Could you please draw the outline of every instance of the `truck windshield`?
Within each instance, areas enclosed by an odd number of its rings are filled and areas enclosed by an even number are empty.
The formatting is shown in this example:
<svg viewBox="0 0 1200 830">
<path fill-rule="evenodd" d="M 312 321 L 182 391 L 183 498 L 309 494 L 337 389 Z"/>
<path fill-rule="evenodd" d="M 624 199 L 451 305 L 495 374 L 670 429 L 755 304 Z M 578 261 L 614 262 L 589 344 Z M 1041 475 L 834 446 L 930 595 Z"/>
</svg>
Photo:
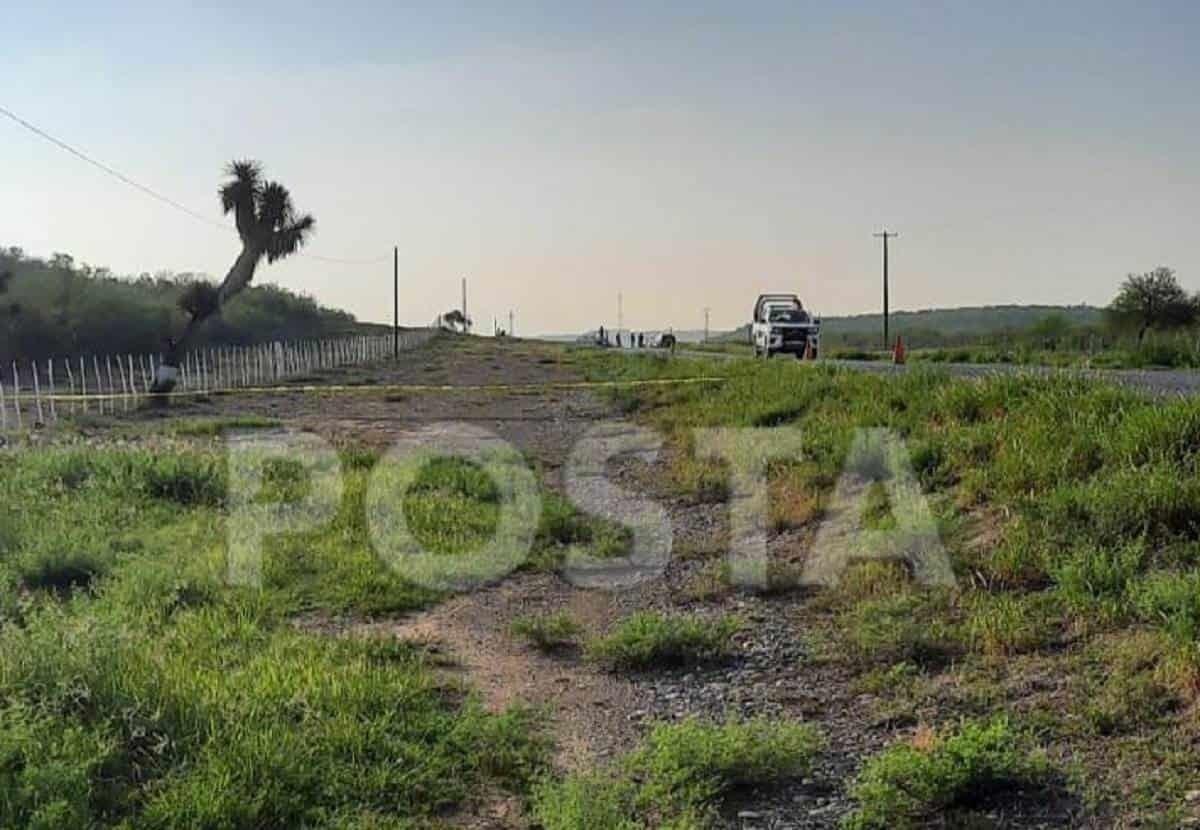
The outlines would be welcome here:
<svg viewBox="0 0 1200 830">
<path fill-rule="evenodd" d="M 808 321 L 808 314 L 802 310 L 786 308 L 773 308 L 769 310 L 769 322 L 791 322 L 800 323 Z"/>
</svg>

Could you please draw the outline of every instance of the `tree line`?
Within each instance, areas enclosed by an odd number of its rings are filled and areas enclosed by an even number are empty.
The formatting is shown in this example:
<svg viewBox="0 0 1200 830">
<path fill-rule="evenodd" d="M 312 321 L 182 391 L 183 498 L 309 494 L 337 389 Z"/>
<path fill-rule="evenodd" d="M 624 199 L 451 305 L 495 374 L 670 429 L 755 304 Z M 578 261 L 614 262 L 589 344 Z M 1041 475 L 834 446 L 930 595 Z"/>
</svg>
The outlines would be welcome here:
<svg viewBox="0 0 1200 830">
<path fill-rule="evenodd" d="M 165 272 L 120 277 L 105 268 L 79 263 L 69 254 L 57 253 L 45 259 L 26 255 L 20 248 L 0 246 L 0 366 L 17 359 L 25 360 L 83 354 L 164 352 L 167 337 L 186 329 L 196 309 L 197 298 L 211 294 L 217 287 L 202 274 Z M 321 306 L 314 299 L 273 285 L 251 285 L 240 293 L 238 302 L 228 305 L 193 334 L 189 346 L 244 345 L 263 342 L 362 333 L 370 327 L 359 324 L 350 313 Z"/>
</svg>

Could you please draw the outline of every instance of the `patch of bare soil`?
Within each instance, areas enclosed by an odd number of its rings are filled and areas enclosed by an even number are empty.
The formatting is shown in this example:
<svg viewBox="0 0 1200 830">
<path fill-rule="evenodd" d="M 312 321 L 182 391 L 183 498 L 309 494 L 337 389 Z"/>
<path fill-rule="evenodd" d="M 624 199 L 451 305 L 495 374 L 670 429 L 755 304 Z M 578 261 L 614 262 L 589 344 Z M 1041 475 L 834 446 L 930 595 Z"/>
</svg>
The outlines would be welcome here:
<svg viewBox="0 0 1200 830">
<path fill-rule="evenodd" d="M 628 717 L 644 695 L 630 681 L 581 662 L 577 652 L 570 650 L 547 654 L 511 637 L 508 628 L 520 616 L 542 616 L 566 610 L 589 631 L 602 631 L 619 611 L 606 593 L 574 588 L 554 575 L 523 574 L 491 588 L 451 598 L 431 610 L 402 619 L 365 622 L 355 625 L 352 633 L 375 636 L 391 636 L 429 645 L 450 659 L 444 673 L 481 697 L 487 709 L 498 712 L 516 704 L 546 709 L 557 746 L 556 766 L 564 772 L 586 769 L 631 748 L 637 735 Z"/>
</svg>

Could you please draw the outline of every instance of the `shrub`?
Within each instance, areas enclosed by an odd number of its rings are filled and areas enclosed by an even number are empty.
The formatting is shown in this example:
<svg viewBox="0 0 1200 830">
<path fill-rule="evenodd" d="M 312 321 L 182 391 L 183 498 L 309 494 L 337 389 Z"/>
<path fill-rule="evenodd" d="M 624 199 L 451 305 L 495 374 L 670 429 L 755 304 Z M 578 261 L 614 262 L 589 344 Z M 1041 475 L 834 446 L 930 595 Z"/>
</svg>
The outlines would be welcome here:
<svg viewBox="0 0 1200 830">
<path fill-rule="evenodd" d="M 861 807 L 845 823 L 847 830 L 902 830 L 924 826 L 935 813 L 962 805 L 970 805 L 997 792 L 1027 786 L 1044 786 L 1049 779 L 1050 767 L 1042 755 L 1029 749 L 1024 739 L 1001 717 L 988 722 L 966 722 L 955 732 L 936 736 L 922 745 L 906 743 L 894 745 L 869 760 L 851 790 Z"/>
<path fill-rule="evenodd" d="M 643 669 L 659 666 L 675 666 L 722 660 L 730 656 L 732 649 L 731 637 L 741 627 L 737 621 L 726 616 L 713 620 L 688 616 L 668 616 L 650 612 L 641 612 L 633 615 L 621 622 L 607 636 L 592 641 L 588 646 L 589 656 L 614 668 L 625 669 Z"/>
<path fill-rule="evenodd" d="M 218 459 L 211 456 L 187 453 L 168 453 L 160 455 L 141 453 L 130 457 L 129 462 L 135 485 L 150 497 L 186 506 L 219 506 L 226 495 L 226 482 Z"/>
<path fill-rule="evenodd" d="M 542 830 L 642 830 L 646 825 L 632 817 L 635 812 L 636 787 L 632 782 L 603 774 L 569 776 L 560 781 L 546 779 L 535 787 L 533 797 L 533 816 Z"/>
<path fill-rule="evenodd" d="M 696 808 L 738 788 L 772 784 L 805 773 L 821 744 L 815 729 L 806 724 L 761 719 L 712 725 L 694 719 L 655 727 L 628 763 L 634 775 L 645 782 L 639 800 L 643 805 L 661 807 L 669 804 L 681 809 Z"/>
<path fill-rule="evenodd" d="M 211 438 L 220 436 L 227 431 L 276 428 L 281 426 L 281 422 L 277 419 L 251 415 L 217 418 L 197 418 L 180 420 L 174 423 L 172 430 L 175 435 L 182 437 Z"/>
<path fill-rule="evenodd" d="M 192 319 L 209 317 L 217 311 L 220 301 L 218 288 L 214 284 L 204 281 L 194 281 L 185 285 L 181 291 L 177 301 L 179 308 L 189 315 Z"/>
<path fill-rule="evenodd" d="M 700 830 L 711 827 L 717 800 L 738 788 L 773 784 L 805 773 L 822 742 L 810 725 L 760 719 L 715 725 L 694 720 L 655 726 L 640 748 L 622 760 L 619 768 L 607 773 L 571 775 L 560 781 L 544 780 L 533 789 L 533 816 L 542 830 L 642 830 L 648 826 L 668 830 Z"/>
<path fill-rule="evenodd" d="M 514 620 L 510 626 L 510 633 L 529 642 L 539 649 L 549 651 L 571 645 L 584 628 L 566 612 L 558 612 L 545 616 L 524 616 Z"/>
</svg>

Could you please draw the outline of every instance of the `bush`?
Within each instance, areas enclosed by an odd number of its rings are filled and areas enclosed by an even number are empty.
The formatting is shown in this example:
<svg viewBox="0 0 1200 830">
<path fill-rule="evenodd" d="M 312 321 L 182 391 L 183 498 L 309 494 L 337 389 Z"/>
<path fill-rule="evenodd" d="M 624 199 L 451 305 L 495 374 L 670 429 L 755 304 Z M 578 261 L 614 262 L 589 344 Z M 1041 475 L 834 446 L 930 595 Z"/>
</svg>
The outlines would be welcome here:
<svg viewBox="0 0 1200 830">
<path fill-rule="evenodd" d="M 1028 786 L 1044 786 L 1049 779 L 1050 767 L 1042 755 L 1029 749 L 1004 718 L 998 718 L 988 722 L 966 722 L 954 733 L 937 736 L 919 746 L 909 743 L 894 745 L 869 760 L 851 790 L 861 807 L 845 823 L 847 830 L 902 830 L 924 826 L 938 812 L 959 806 L 976 804 L 982 799 L 1001 791 Z"/>
<path fill-rule="evenodd" d="M 148 496 L 186 506 L 220 506 L 226 494 L 227 486 L 219 460 L 214 457 L 196 454 L 172 453 L 161 455 L 146 453 L 131 458 L 131 468 L 137 482 Z"/>
<path fill-rule="evenodd" d="M 632 817 L 635 813 L 636 786 L 631 782 L 601 774 L 569 776 L 560 781 L 545 780 L 535 787 L 533 797 L 533 816 L 542 830 L 642 830 L 646 825 Z"/>
<path fill-rule="evenodd" d="M 805 773 L 821 744 L 815 729 L 805 724 L 759 719 L 715 725 L 691 719 L 678 724 L 660 725 L 649 734 L 643 746 L 629 760 L 630 769 L 644 784 L 639 800 L 644 806 L 660 808 L 672 804 L 679 809 L 696 808 L 735 789 L 773 784 Z"/>
<path fill-rule="evenodd" d="M 570 645 L 583 630 L 582 626 L 566 612 L 559 612 L 546 616 L 524 616 L 514 620 L 510 627 L 510 633 L 529 642 L 540 650 L 550 651 Z"/>
<path fill-rule="evenodd" d="M 533 789 L 533 816 L 542 830 L 642 830 L 648 826 L 665 830 L 700 830 L 711 827 L 717 800 L 738 788 L 773 784 L 805 773 L 821 743 L 816 731 L 804 724 L 763 719 L 715 725 L 694 720 L 656 726 L 641 746 L 610 773 L 573 775 L 559 781 L 544 780 Z"/>
<path fill-rule="evenodd" d="M 592 641 L 588 646 L 589 657 L 617 669 L 645 669 L 657 666 L 675 666 L 723 660 L 731 655 L 732 648 L 731 636 L 739 630 L 740 624 L 732 618 L 724 617 L 715 620 L 686 616 L 668 616 L 650 612 L 642 612 L 631 616 L 617 625 L 607 636 Z"/>
</svg>

